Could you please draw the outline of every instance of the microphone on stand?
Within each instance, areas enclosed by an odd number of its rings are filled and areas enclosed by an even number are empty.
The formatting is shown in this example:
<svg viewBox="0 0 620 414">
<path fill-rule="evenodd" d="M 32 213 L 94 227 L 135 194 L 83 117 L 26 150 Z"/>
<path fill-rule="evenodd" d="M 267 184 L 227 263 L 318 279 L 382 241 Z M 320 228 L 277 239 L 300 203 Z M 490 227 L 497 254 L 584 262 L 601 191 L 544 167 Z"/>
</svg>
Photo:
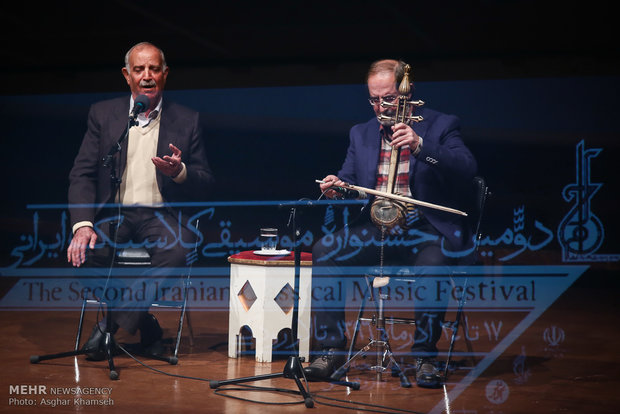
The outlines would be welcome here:
<svg viewBox="0 0 620 414">
<path fill-rule="evenodd" d="M 344 199 L 362 200 L 367 198 L 367 194 L 363 191 L 360 191 L 342 187 L 338 186 L 331 186 L 333 187 L 328 188 L 337 192 L 342 195 Z"/>
<path fill-rule="evenodd" d="M 150 103 L 148 96 L 144 95 L 138 95 L 134 101 L 134 105 L 130 113 L 127 127 L 121 136 L 115 144 L 111 148 L 106 156 L 102 159 L 104 168 L 110 167 L 112 161 L 112 157 L 121 150 L 121 143 L 125 138 L 128 133 L 129 128 L 132 126 L 137 125 L 136 119 L 139 114 L 146 111 L 149 107 Z"/>
<path fill-rule="evenodd" d="M 149 107 L 150 105 L 150 101 L 147 95 L 138 95 L 134 101 L 134 105 L 131 111 L 130 118 L 130 119 L 135 120 L 138 115 L 139 114 L 146 111 Z"/>
</svg>

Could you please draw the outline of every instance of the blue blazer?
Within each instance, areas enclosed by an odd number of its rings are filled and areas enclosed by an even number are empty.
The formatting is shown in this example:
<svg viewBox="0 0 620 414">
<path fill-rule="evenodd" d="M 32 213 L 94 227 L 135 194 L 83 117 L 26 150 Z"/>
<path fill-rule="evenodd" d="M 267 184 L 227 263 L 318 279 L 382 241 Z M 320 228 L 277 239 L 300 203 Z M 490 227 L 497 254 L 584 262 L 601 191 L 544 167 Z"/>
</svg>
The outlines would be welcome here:
<svg viewBox="0 0 620 414">
<path fill-rule="evenodd" d="M 416 156 L 410 156 L 410 188 L 415 199 L 461 210 L 466 209 L 468 197 L 474 197 L 470 192 L 472 180 L 477 170 L 477 164 L 472 154 L 463 142 L 460 131 L 460 123 L 457 117 L 425 108 L 416 109 L 416 115 L 422 115 L 424 120 L 411 126 L 413 130 L 424 139 L 421 152 Z M 345 160 L 337 176 L 343 181 L 360 186 L 374 189 L 377 181 L 376 174 L 379 160 L 380 142 L 380 123 L 374 118 L 367 122 L 353 126 L 350 131 L 350 141 Z M 473 245 L 471 227 L 464 216 L 424 207 L 418 207 L 428 221 L 451 243 L 444 248 L 455 251 L 465 251 Z"/>
</svg>

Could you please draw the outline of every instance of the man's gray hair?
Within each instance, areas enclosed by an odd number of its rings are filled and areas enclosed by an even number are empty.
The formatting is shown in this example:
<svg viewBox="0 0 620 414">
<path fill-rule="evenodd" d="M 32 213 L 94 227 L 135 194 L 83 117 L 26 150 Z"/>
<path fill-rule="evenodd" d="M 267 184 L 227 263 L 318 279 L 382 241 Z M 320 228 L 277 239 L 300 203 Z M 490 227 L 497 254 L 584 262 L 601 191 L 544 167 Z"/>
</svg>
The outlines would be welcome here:
<svg viewBox="0 0 620 414">
<path fill-rule="evenodd" d="M 130 55 L 133 50 L 144 46 L 151 46 L 156 48 L 159 52 L 161 56 L 162 64 L 162 70 L 166 70 L 167 66 L 163 50 L 153 44 L 149 42 L 141 42 L 136 44 L 129 49 L 125 55 L 125 56 L 124 60 L 127 71 L 130 71 L 129 60 Z"/>
</svg>

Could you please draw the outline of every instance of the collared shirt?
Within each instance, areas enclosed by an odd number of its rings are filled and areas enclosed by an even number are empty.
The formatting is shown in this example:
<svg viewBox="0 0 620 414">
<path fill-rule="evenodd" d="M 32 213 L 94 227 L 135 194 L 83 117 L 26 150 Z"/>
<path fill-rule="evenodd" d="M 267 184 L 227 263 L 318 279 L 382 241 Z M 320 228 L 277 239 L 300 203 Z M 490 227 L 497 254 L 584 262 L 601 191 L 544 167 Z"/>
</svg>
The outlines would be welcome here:
<svg viewBox="0 0 620 414">
<path fill-rule="evenodd" d="M 162 105 L 163 98 L 160 99 L 157 106 L 150 112 L 147 117 L 146 112 L 139 113 L 136 119 L 140 127 L 144 127 L 146 126 L 161 113 Z M 129 113 L 131 114 L 131 110 L 134 105 L 134 100 L 133 95 L 130 98 L 130 103 L 129 107 L 130 109 Z"/>
</svg>

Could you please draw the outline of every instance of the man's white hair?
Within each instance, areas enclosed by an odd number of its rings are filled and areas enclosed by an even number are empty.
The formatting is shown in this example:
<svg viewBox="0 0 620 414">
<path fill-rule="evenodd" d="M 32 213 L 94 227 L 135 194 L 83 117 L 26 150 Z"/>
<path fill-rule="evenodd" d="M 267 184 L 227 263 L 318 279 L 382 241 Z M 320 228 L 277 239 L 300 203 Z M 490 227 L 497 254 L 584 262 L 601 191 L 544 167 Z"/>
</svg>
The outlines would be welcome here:
<svg viewBox="0 0 620 414">
<path fill-rule="evenodd" d="M 133 50 L 144 46 L 151 46 L 156 48 L 159 52 L 161 56 L 162 64 L 162 70 L 166 70 L 167 66 L 163 50 L 153 44 L 149 42 L 141 42 L 136 44 L 129 49 L 125 55 L 125 59 L 124 60 L 127 71 L 130 71 L 129 60 L 130 55 Z"/>
</svg>

